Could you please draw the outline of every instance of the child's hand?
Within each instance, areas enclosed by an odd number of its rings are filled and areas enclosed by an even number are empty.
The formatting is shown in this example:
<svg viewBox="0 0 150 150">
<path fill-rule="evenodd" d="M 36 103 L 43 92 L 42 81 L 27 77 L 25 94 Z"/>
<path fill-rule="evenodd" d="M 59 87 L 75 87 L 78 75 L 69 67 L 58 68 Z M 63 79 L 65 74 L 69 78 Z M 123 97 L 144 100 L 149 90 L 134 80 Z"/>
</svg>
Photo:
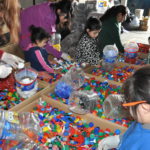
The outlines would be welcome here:
<svg viewBox="0 0 150 150">
<path fill-rule="evenodd" d="M 111 136 L 107 137 L 100 141 L 98 145 L 98 149 L 96 150 L 106 150 L 116 148 L 118 147 L 120 140 L 119 135 L 114 135 L 116 136 Z"/>
</svg>

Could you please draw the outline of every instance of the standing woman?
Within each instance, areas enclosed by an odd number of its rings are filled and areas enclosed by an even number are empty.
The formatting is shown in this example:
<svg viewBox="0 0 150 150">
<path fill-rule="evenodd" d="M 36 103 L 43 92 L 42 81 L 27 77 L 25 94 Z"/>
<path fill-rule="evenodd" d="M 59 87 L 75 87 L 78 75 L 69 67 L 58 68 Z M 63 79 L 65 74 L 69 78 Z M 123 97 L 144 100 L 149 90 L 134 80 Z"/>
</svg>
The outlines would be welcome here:
<svg viewBox="0 0 150 150">
<path fill-rule="evenodd" d="M 0 0 L 0 45 L 3 45 L 9 43 L 7 42 L 11 42 L 13 44 L 18 44 L 19 40 L 19 34 L 20 28 L 19 19 L 20 9 L 20 5 L 18 0 Z M 17 68 L 19 63 L 24 63 L 24 61 L 20 58 L 12 54 L 6 52 L 2 50 L 0 50 L 0 61 L 4 62 L 0 64 L 0 90 L 9 89 L 15 88 L 14 87 L 14 83 L 15 81 L 13 75 L 11 74 L 12 70 L 12 66 L 13 68 Z"/>
<path fill-rule="evenodd" d="M 118 6 L 114 6 L 107 10 L 103 16 L 100 19 L 102 23 L 102 29 L 98 37 L 98 46 L 100 51 L 102 51 L 105 46 L 108 45 L 112 45 L 116 44 L 117 48 L 118 48 L 119 52 L 124 52 L 124 48 L 121 42 L 120 37 L 121 26 L 118 24 L 121 23 L 126 20 L 125 19 L 127 14 L 127 8 L 125 6 L 121 5 L 116 5 Z"/>
<path fill-rule="evenodd" d="M 69 21 L 69 16 L 71 12 L 71 4 L 70 0 L 61 0 L 61 1 L 53 3 L 49 2 L 45 2 L 38 5 L 35 5 L 31 7 L 24 9 L 21 13 L 21 32 L 20 41 L 20 45 L 25 51 L 28 49 L 26 49 L 30 42 L 30 34 L 28 30 L 29 26 L 33 25 L 37 27 L 41 27 L 46 30 L 49 34 L 55 33 L 56 31 L 56 24 L 58 28 L 61 21 L 64 22 L 62 23 Z M 47 51 L 51 53 L 53 55 L 58 58 L 62 57 L 64 59 L 68 59 L 68 55 L 64 53 L 58 51 L 47 43 L 46 47 L 45 47 Z M 58 29 L 60 29 L 59 27 Z"/>
</svg>

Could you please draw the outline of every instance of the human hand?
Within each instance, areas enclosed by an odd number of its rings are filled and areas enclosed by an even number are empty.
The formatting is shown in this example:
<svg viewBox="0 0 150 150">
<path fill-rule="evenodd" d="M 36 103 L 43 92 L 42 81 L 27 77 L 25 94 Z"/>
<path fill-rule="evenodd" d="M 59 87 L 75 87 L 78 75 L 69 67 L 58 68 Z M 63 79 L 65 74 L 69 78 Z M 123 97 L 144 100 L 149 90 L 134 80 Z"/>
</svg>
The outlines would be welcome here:
<svg viewBox="0 0 150 150">
<path fill-rule="evenodd" d="M 0 78 L 4 79 L 5 78 L 10 74 L 11 74 L 12 70 L 12 67 L 8 66 L 4 64 L 5 65 L 0 65 Z"/>
<path fill-rule="evenodd" d="M 107 137 L 100 141 L 98 145 L 98 149 L 96 150 L 107 150 L 115 148 L 117 148 L 119 144 L 120 140 L 119 135 L 114 135 L 116 136 L 111 136 Z"/>
<path fill-rule="evenodd" d="M 24 63 L 24 60 L 12 54 L 5 52 L 4 52 L 1 58 L 1 60 L 5 62 L 5 63 L 10 65 L 14 68 L 17 68 L 19 63 Z"/>
</svg>

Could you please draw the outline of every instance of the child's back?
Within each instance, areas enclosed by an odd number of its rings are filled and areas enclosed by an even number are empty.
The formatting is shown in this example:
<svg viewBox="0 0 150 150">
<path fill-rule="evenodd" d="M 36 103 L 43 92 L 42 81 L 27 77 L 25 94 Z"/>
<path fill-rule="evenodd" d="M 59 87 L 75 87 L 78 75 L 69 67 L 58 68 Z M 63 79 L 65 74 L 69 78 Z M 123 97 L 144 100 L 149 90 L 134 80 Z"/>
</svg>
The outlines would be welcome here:
<svg viewBox="0 0 150 150">
<path fill-rule="evenodd" d="M 50 73 L 53 73 L 54 71 L 51 67 L 51 65 L 48 60 L 48 54 L 45 48 L 43 47 L 45 46 L 47 41 L 48 41 L 49 35 L 45 30 L 39 27 L 36 27 L 32 25 L 30 28 L 31 36 L 31 42 L 33 42 L 29 44 L 28 49 L 29 50 L 25 51 L 25 59 L 26 61 L 31 63 L 31 67 L 37 70 L 38 71 L 46 71 Z"/>
</svg>

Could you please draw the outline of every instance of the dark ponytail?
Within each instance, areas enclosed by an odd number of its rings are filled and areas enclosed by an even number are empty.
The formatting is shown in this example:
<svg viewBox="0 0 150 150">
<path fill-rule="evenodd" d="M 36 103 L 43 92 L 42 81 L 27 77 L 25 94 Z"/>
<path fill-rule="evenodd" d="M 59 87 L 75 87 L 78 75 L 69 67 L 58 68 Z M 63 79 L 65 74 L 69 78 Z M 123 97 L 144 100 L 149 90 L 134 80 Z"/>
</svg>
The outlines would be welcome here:
<svg viewBox="0 0 150 150">
<path fill-rule="evenodd" d="M 34 32 L 36 29 L 37 28 L 33 25 L 32 24 L 29 28 L 30 33 L 31 32 Z"/>
<path fill-rule="evenodd" d="M 105 13 L 100 19 L 102 22 L 112 17 L 116 17 L 120 12 L 122 15 L 126 15 L 127 13 L 127 8 L 123 5 L 116 5 L 118 6 L 114 6 L 108 9 Z"/>
</svg>

